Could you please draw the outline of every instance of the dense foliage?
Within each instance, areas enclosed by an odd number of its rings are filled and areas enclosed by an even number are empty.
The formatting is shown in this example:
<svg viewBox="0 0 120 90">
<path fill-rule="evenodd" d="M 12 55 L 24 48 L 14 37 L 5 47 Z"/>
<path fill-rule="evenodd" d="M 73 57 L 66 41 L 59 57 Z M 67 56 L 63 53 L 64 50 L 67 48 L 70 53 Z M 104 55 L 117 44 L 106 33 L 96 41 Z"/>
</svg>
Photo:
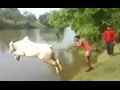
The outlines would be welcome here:
<svg viewBox="0 0 120 90">
<path fill-rule="evenodd" d="M 109 25 L 117 31 L 115 32 L 119 35 L 120 33 L 120 9 L 118 8 L 63 8 L 58 11 L 54 11 L 49 14 L 49 24 L 55 27 L 58 32 L 61 31 L 63 31 L 66 26 L 71 25 L 73 30 L 78 34 L 82 36 L 82 37 L 86 37 L 89 41 L 89 42 L 93 43 L 98 42 L 96 43 L 101 42 L 103 33 L 107 26 Z M 119 36 L 117 37 L 119 38 Z"/>
</svg>

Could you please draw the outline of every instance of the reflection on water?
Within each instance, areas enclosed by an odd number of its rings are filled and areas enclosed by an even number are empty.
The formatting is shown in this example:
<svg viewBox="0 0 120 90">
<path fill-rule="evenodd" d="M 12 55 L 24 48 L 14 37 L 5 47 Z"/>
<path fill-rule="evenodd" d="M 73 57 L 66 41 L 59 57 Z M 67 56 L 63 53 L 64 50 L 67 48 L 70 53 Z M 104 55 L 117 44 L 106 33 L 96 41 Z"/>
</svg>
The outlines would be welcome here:
<svg viewBox="0 0 120 90">
<path fill-rule="evenodd" d="M 1 30 L 0 33 L 0 80 L 12 80 L 23 81 L 30 80 L 41 81 L 39 80 L 48 81 L 53 81 L 57 80 L 58 81 L 63 80 L 67 80 L 71 78 L 76 74 L 77 74 L 80 69 L 81 62 L 80 61 L 78 57 L 79 57 L 76 52 L 71 52 L 60 49 L 58 51 L 57 49 L 55 50 L 56 54 L 58 57 L 62 65 L 64 70 L 61 74 L 60 76 L 55 73 L 55 70 L 52 69 L 50 65 L 47 64 L 36 58 L 30 57 L 22 57 L 20 61 L 15 60 L 13 54 L 8 53 L 8 44 L 12 39 L 17 38 L 20 40 L 21 38 L 22 40 L 25 35 L 29 36 L 32 41 L 41 43 L 45 42 L 48 43 L 55 42 L 57 38 L 56 37 L 55 35 L 42 33 L 41 34 L 40 30 L 36 29 L 34 30 Z"/>
</svg>

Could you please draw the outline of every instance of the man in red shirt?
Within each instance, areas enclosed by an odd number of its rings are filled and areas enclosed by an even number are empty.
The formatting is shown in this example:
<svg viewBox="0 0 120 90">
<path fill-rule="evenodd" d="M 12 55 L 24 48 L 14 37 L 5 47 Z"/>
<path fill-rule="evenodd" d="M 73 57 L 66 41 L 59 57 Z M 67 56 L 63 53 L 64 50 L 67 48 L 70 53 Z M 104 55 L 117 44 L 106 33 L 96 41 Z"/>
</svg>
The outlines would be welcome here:
<svg viewBox="0 0 120 90">
<path fill-rule="evenodd" d="M 86 70 L 87 72 L 93 69 L 93 67 L 91 65 L 91 60 L 90 60 L 93 49 L 91 45 L 89 44 L 88 43 L 84 38 L 81 38 L 81 40 L 79 35 L 76 35 L 75 37 L 75 41 L 77 41 L 79 43 L 74 46 L 77 47 L 81 47 L 86 51 L 85 56 L 85 60 L 89 68 L 90 69 Z"/>
<path fill-rule="evenodd" d="M 112 28 L 108 27 L 106 31 L 105 29 L 104 36 L 104 40 L 106 44 L 107 52 L 109 55 L 113 55 L 114 47 L 116 41 L 116 37 L 115 32 Z"/>
</svg>

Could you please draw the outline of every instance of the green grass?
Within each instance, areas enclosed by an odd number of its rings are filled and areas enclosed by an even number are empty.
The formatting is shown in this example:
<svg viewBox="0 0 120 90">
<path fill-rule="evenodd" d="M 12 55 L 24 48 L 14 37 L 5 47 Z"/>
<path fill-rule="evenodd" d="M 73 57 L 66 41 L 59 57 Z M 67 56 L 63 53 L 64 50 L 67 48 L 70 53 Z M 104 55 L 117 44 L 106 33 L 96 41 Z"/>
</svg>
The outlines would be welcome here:
<svg viewBox="0 0 120 90">
<path fill-rule="evenodd" d="M 115 47 L 114 53 L 115 51 L 115 56 L 111 56 L 107 55 L 106 50 L 101 54 L 99 55 L 97 59 L 97 63 L 93 64 L 94 68 L 93 70 L 89 72 L 85 72 L 85 69 L 84 69 L 78 73 L 78 74 L 73 77 L 72 81 L 77 80 L 88 80 L 97 81 L 95 80 L 99 81 L 97 80 L 101 81 L 102 79 L 102 81 L 107 80 L 107 81 L 112 80 L 116 80 L 114 81 L 119 80 L 120 80 L 120 44 L 117 44 Z"/>
</svg>

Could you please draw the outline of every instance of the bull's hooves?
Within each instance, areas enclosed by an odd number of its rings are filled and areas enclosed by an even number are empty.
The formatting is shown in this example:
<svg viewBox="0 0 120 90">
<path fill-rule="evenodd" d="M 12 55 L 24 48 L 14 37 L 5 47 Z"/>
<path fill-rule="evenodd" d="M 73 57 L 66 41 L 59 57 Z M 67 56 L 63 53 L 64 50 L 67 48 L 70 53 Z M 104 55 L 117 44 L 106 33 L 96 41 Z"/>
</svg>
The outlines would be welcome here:
<svg viewBox="0 0 120 90">
<path fill-rule="evenodd" d="M 57 72 L 58 76 L 60 73 Z"/>
<path fill-rule="evenodd" d="M 17 61 L 20 61 L 20 58 L 16 58 Z"/>
<path fill-rule="evenodd" d="M 18 61 L 19 61 L 19 59 L 15 59 Z"/>
<path fill-rule="evenodd" d="M 60 71 L 63 73 L 66 71 L 64 70 Z"/>
<path fill-rule="evenodd" d="M 63 71 L 63 69 L 59 69 L 62 71 Z"/>
<path fill-rule="evenodd" d="M 17 58 L 15 59 L 19 61 L 19 58 Z"/>
<path fill-rule="evenodd" d="M 59 71 L 61 72 L 65 71 L 63 70 L 63 69 Z"/>
</svg>

